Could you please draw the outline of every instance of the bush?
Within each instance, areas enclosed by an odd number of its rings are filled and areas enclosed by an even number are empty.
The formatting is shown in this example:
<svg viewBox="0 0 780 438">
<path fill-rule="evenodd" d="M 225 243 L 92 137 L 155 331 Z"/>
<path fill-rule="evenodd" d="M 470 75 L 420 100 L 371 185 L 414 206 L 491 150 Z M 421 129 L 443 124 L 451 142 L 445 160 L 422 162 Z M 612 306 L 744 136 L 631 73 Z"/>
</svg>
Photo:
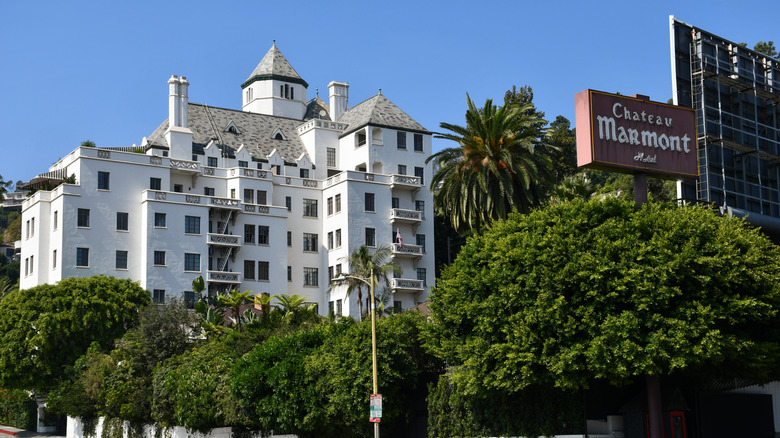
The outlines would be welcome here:
<svg viewBox="0 0 780 438">
<path fill-rule="evenodd" d="M 27 391 L 19 390 L 12 390 L 0 389 L 0 424 L 27 430 L 35 430 L 37 418 L 37 405 Z"/>
</svg>

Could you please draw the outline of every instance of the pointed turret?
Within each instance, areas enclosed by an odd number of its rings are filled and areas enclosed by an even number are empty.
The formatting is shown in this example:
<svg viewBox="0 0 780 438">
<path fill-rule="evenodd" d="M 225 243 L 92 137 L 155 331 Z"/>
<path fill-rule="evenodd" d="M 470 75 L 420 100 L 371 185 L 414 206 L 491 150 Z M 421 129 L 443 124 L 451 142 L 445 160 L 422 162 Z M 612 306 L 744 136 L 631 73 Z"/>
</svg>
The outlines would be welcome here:
<svg viewBox="0 0 780 438">
<path fill-rule="evenodd" d="M 244 111 L 299 119 L 303 119 L 306 109 L 306 91 L 308 84 L 295 70 L 277 47 L 274 40 L 273 45 L 265 55 L 246 81 L 242 84 L 243 96 L 243 107 Z"/>
</svg>

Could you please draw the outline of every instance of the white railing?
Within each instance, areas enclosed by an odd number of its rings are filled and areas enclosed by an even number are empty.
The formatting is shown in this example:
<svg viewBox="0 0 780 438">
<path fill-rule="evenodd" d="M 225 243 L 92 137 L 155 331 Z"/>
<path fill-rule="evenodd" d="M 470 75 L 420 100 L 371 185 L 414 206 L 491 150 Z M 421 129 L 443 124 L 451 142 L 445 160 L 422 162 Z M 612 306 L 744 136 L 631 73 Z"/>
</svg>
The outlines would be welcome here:
<svg viewBox="0 0 780 438">
<path fill-rule="evenodd" d="M 241 246 L 241 236 L 236 235 L 232 235 L 213 233 L 207 233 L 207 243 L 216 245 L 225 246 Z"/>
<path fill-rule="evenodd" d="M 216 206 L 225 207 L 230 207 L 239 208 L 239 202 L 237 199 L 225 198 L 211 197 L 211 204 Z"/>
<path fill-rule="evenodd" d="M 391 287 L 394 289 L 409 289 L 422 290 L 424 286 L 423 280 L 408 279 L 398 278 L 392 278 L 391 281 Z"/>
<path fill-rule="evenodd" d="M 394 208 L 391 211 L 391 219 L 399 220 L 420 221 L 422 220 L 422 216 L 420 211 Z"/>
<path fill-rule="evenodd" d="M 405 244 L 401 245 L 397 243 L 392 243 L 392 251 L 393 255 L 403 255 L 422 256 L 422 246 L 416 245 L 409 245 Z"/>
<path fill-rule="evenodd" d="M 197 161 L 193 161 L 176 159 L 170 159 L 170 168 L 189 170 L 193 170 L 197 171 L 199 167 L 199 163 Z"/>
<path fill-rule="evenodd" d="M 392 177 L 392 184 L 394 185 L 398 184 L 403 185 L 418 186 L 422 186 L 421 177 L 415 176 L 403 175 L 394 174 Z"/>
<path fill-rule="evenodd" d="M 233 283 L 241 283 L 241 274 L 236 272 L 216 271 L 207 271 L 207 281 L 210 282 Z"/>
</svg>

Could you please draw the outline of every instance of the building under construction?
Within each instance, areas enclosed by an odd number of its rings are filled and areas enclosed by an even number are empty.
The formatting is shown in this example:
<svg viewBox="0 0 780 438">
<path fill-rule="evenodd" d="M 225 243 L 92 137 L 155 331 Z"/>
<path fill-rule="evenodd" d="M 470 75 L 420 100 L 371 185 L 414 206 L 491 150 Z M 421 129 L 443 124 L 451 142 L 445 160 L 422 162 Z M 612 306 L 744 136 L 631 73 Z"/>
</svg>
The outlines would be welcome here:
<svg viewBox="0 0 780 438">
<path fill-rule="evenodd" d="M 760 53 L 691 25 L 670 17 L 670 29 L 674 104 L 695 108 L 697 120 L 699 179 L 678 184 L 678 197 L 688 200 L 715 204 L 735 215 L 747 216 L 749 222 L 759 226 L 777 241 L 780 236 L 780 111 L 780 60 Z"/>
</svg>

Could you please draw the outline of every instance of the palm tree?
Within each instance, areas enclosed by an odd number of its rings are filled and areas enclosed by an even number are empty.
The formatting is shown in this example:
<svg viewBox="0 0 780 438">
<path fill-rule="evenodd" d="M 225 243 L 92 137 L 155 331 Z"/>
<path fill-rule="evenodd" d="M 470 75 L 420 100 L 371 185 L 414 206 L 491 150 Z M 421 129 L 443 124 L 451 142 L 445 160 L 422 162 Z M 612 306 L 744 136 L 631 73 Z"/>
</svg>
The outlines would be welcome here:
<svg viewBox="0 0 780 438">
<path fill-rule="evenodd" d="M 17 289 L 19 284 L 18 281 L 16 283 L 12 283 L 8 277 L 0 277 L 0 299 L 9 293 Z"/>
<path fill-rule="evenodd" d="M 454 229 L 462 234 L 471 229 L 477 229 L 494 220 L 506 218 L 511 211 L 527 212 L 531 207 L 539 205 L 542 200 L 541 187 L 552 181 L 551 160 L 546 151 L 554 147 L 539 148 L 546 133 L 543 127 L 546 123 L 533 108 L 531 103 L 506 105 L 502 107 L 495 106 L 491 99 L 487 99 L 483 108 L 477 108 L 467 94 L 466 127 L 442 122 L 439 126 L 451 132 L 437 135 L 435 137 L 457 142 L 459 146 L 445 149 L 429 157 L 427 161 L 437 160 L 440 166 L 432 180 L 435 207 L 449 217 Z"/>
<path fill-rule="evenodd" d="M 304 313 L 313 314 L 316 304 L 307 304 L 306 301 L 307 297 L 295 294 L 291 295 L 283 294 L 279 294 L 274 296 L 279 302 L 279 308 L 282 313 L 282 320 L 290 325 L 294 320 L 299 319 L 295 317 Z"/>
<path fill-rule="evenodd" d="M 238 290 L 234 289 L 229 292 L 229 295 L 219 295 L 218 299 L 220 306 L 230 308 L 232 313 L 231 316 L 239 332 L 241 331 L 241 324 L 240 307 L 245 303 L 252 301 L 250 298 L 252 291 L 239 292 Z"/>
<path fill-rule="evenodd" d="M 1 203 L 4 199 L 4 195 L 8 190 L 8 188 L 14 183 L 11 181 L 5 181 L 2 176 L 1 174 L 0 176 L 0 201 Z"/>
<path fill-rule="evenodd" d="M 362 320 L 363 311 L 362 304 L 362 293 L 363 287 L 368 286 L 373 278 L 373 285 L 375 292 L 380 283 L 386 287 L 389 287 L 389 277 L 391 273 L 400 273 L 400 267 L 393 262 L 388 261 L 392 254 L 391 248 L 386 245 L 382 245 L 372 252 L 367 246 L 364 245 L 352 252 L 348 258 L 349 268 L 350 273 L 344 273 L 335 278 L 331 282 L 331 290 L 334 286 L 343 285 L 347 285 L 346 295 L 349 296 L 353 291 L 357 291 L 357 297 L 359 320 Z"/>
</svg>

